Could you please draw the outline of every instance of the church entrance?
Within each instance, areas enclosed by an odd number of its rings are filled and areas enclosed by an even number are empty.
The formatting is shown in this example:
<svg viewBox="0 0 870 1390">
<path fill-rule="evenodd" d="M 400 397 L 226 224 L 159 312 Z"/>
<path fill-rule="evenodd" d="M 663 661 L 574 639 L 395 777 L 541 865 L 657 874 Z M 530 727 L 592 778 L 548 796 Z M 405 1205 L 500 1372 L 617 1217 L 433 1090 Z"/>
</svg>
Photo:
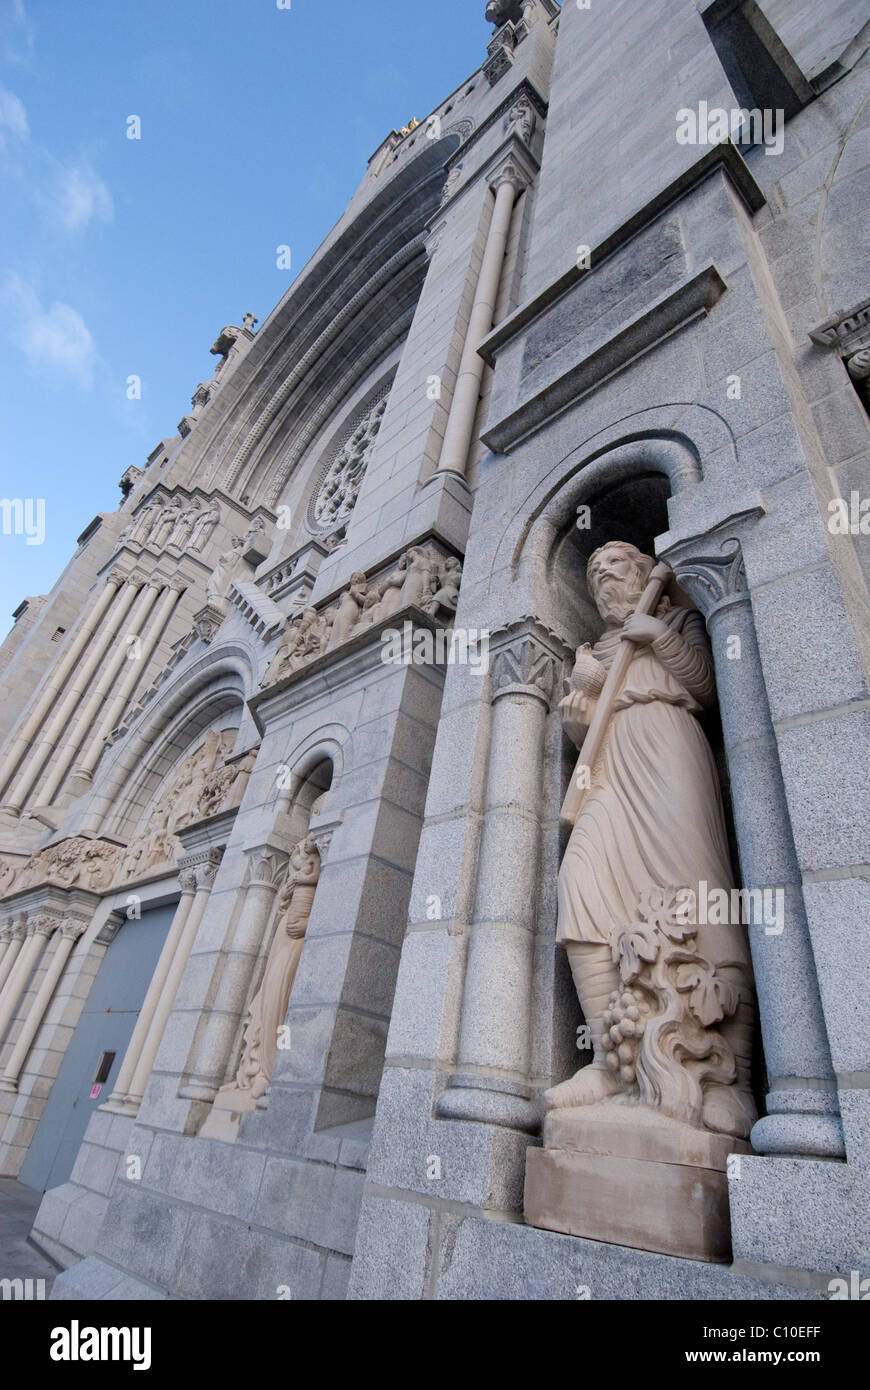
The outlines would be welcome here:
<svg viewBox="0 0 870 1390">
<path fill-rule="evenodd" d="M 170 926 L 176 905 L 171 904 L 143 912 L 141 919 L 126 921 L 109 945 L 47 1101 L 18 1179 L 26 1186 L 44 1191 L 68 1181 L 91 1114 L 109 1097 Z"/>
</svg>

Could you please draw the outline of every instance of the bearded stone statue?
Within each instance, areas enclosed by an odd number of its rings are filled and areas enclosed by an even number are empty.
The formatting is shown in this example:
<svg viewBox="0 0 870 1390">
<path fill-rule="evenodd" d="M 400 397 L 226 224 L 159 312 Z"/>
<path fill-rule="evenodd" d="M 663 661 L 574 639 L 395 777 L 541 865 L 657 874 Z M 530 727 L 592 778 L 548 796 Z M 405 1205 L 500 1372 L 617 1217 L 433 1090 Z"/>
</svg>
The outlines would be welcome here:
<svg viewBox="0 0 870 1390">
<path fill-rule="evenodd" d="M 640 616 L 635 611 L 655 563 L 632 545 L 612 541 L 594 552 L 588 563 L 588 587 L 606 627 L 595 646 L 582 646 L 560 712 L 567 735 L 581 748 L 611 665 L 624 638 L 635 648 L 626 679 L 615 701 L 602 750 L 590 775 L 561 867 L 558 890 L 558 940 L 565 948 L 593 1047 L 593 1061 L 544 1096 L 549 1111 L 595 1105 L 612 1097 L 646 1101 L 677 1120 L 716 1133 L 746 1138 L 757 1115 L 749 1085 L 754 1001 L 745 926 L 699 924 L 674 901 L 677 891 L 731 890 L 733 882 L 722 802 L 712 753 L 697 716 L 716 703 L 713 667 L 702 616 L 663 597 L 654 615 Z"/>
</svg>

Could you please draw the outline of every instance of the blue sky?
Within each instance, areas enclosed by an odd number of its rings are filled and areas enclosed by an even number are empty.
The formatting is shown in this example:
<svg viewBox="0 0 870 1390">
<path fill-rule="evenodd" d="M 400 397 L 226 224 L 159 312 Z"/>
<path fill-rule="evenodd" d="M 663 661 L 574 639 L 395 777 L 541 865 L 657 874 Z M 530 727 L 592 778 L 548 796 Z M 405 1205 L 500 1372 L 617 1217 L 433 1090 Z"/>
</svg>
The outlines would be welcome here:
<svg viewBox="0 0 870 1390">
<path fill-rule="evenodd" d="M 161 436 L 173 435 L 195 388 L 215 367 L 208 349 L 222 326 L 251 309 L 262 321 L 340 215 L 363 175 L 367 159 L 391 130 L 428 112 L 482 63 L 492 28 L 484 21 L 484 0 L 292 0 L 292 9 L 278 9 L 278 0 L 0 0 L 0 497 L 46 499 L 46 535 L 42 545 L 28 545 L 24 536 L 0 535 L 0 637 L 22 597 L 49 591 L 89 520 L 119 503 L 118 479 L 130 464 L 140 465 Z M 276 247 L 292 246 L 292 271 L 276 268 Z M 128 401 L 126 383 L 132 373 L 142 380 L 142 399 Z M 125 136 L 130 114 L 141 118 L 141 140 Z"/>
</svg>

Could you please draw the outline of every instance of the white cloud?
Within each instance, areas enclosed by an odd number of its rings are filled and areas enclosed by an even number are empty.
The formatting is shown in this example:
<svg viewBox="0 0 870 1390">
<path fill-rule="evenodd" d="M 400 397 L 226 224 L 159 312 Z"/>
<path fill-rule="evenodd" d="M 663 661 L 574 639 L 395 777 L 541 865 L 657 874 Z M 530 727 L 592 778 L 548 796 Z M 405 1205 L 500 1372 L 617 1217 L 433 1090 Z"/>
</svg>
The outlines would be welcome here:
<svg viewBox="0 0 870 1390">
<path fill-rule="evenodd" d="M 12 0 L 8 16 L 9 24 L 5 27 L 2 55 L 4 61 L 11 64 L 29 63 L 34 47 L 34 30 L 26 12 L 23 0 Z"/>
<path fill-rule="evenodd" d="M 0 150 L 5 149 L 9 138 L 23 142 L 29 135 L 29 129 L 26 111 L 22 102 L 17 96 L 6 88 L 0 85 Z"/>
<path fill-rule="evenodd" d="M 0 286 L 0 303 L 8 309 L 11 341 L 20 348 L 33 366 L 44 373 L 69 377 L 85 390 L 92 384 L 96 356 L 94 340 L 81 315 L 69 305 L 56 301 L 45 309 L 34 290 L 15 273 L 10 272 Z"/>
<path fill-rule="evenodd" d="M 81 230 L 93 220 L 108 222 L 114 217 L 114 206 L 112 197 L 106 185 L 86 162 L 82 161 L 78 164 L 64 168 L 59 173 L 52 197 L 54 213 L 64 228 L 72 232 Z"/>
</svg>

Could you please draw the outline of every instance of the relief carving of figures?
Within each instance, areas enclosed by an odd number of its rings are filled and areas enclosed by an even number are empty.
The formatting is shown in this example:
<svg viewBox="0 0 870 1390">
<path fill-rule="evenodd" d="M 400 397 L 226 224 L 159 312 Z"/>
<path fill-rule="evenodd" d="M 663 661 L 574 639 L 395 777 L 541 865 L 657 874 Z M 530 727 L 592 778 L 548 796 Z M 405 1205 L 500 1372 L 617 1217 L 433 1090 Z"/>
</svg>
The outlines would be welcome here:
<svg viewBox="0 0 870 1390">
<path fill-rule="evenodd" d="M 134 520 L 133 527 L 128 537 L 129 541 L 141 546 L 146 544 L 166 501 L 165 495 L 158 494 L 138 513 Z"/>
<path fill-rule="evenodd" d="M 208 775 L 197 803 L 197 819 L 208 819 L 219 811 L 229 810 L 240 803 L 247 781 L 256 759 L 256 750 L 251 750 L 236 763 L 220 766 L 215 769 Z"/>
<path fill-rule="evenodd" d="M 265 545 L 266 527 L 265 521 L 261 516 L 257 516 L 252 519 L 244 538 L 243 545 L 245 550 L 253 548 L 262 551 Z M 268 553 L 268 546 L 265 551 Z"/>
<path fill-rule="evenodd" d="M 426 604 L 426 612 L 436 617 L 440 611 L 446 614 L 455 614 L 458 605 L 463 566 L 457 557 L 448 556 L 442 564 L 435 591 Z"/>
<path fill-rule="evenodd" d="M 462 574 L 462 563 L 454 556 L 443 557 L 430 547 L 414 546 L 399 558 L 394 569 L 378 582 L 368 580 L 363 572 L 353 573 L 349 588 L 339 596 L 336 605 L 320 614 L 311 606 L 293 619 L 263 678 L 261 689 L 273 685 L 324 653 L 333 650 L 361 630 L 387 619 L 404 607 L 415 606 L 433 614 L 455 614 Z"/>
<path fill-rule="evenodd" d="M 201 507 L 199 500 L 194 498 L 186 508 L 180 512 L 174 528 L 166 542 L 167 547 L 175 547 L 181 550 L 185 549 Z"/>
<path fill-rule="evenodd" d="M 362 614 L 368 588 L 366 575 L 359 571 L 352 574 L 350 587 L 340 597 L 328 644 L 327 650 L 332 650 L 349 637 Z"/>
<path fill-rule="evenodd" d="M 407 553 L 407 571 L 400 597 L 400 607 L 414 606 L 423 607 L 432 595 L 435 559 L 431 551 L 415 545 Z"/>
<path fill-rule="evenodd" d="M 180 499 L 176 497 L 171 497 L 162 509 L 148 538 L 147 544 L 156 549 L 160 549 L 166 545 L 182 514 L 182 507 Z"/>
<path fill-rule="evenodd" d="M 512 106 L 505 119 L 505 128 L 506 132 L 517 134 L 524 143 L 528 144 L 534 132 L 536 123 L 536 116 L 528 97 L 524 96 Z"/>
<path fill-rule="evenodd" d="M 94 891 L 101 891 L 109 887 L 113 880 L 116 866 L 122 852 L 121 848 L 104 841 L 75 837 L 57 845 L 47 847 L 39 851 L 17 870 L 7 864 L 0 872 L 0 897 L 52 881 L 68 887 L 78 885 Z"/>
<path fill-rule="evenodd" d="M 565 731 L 582 748 L 610 669 L 626 638 L 633 650 L 626 677 L 614 700 L 601 751 L 588 773 L 559 876 L 558 941 L 564 945 L 593 1046 L 593 1061 L 545 1095 L 548 1108 L 591 1106 L 612 1096 L 648 1105 L 692 1126 L 745 1139 L 757 1115 L 750 1087 L 753 999 L 748 942 L 742 925 L 695 924 L 694 904 L 700 891 L 731 890 L 733 882 L 722 801 L 712 754 L 697 716 L 716 702 L 712 659 L 701 615 L 663 599 L 648 617 L 636 612 L 655 563 L 631 545 L 612 541 L 593 553 L 588 565 L 588 587 L 606 627 L 596 644 L 581 647 L 560 712 Z"/>
<path fill-rule="evenodd" d="M 321 867 L 319 852 L 310 836 L 295 846 L 291 853 L 287 880 L 279 898 L 275 933 L 260 987 L 252 1002 L 246 1019 L 242 1057 L 234 1082 L 222 1088 L 222 1093 L 243 1092 L 254 1100 L 264 1095 L 271 1079 L 278 1048 L 279 1031 L 283 1026 L 300 957 Z"/>
<path fill-rule="evenodd" d="M 225 598 L 233 577 L 243 560 L 243 541 L 239 538 L 233 538 L 230 548 L 220 555 L 213 569 L 206 591 L 207 602 L 212 603 Z"/>
<path fill-rule="evenodd" d="M 233 792 L 238 802 L 256 756 L 253 750 L 237 763 L 226 767 L 225 760 L 232 751 L 237 735 L 235 730 L 209 731 L 200 748 L 185 760 L 168 789 L 160 798 L 143 829 L 139 831 L 125 853 L 118 878 L 131 878 L 155 866 L 174 861 L 181 848 L 175 832 L 185 825 L 207 818 L 233 805 Z"/>
<path fill-rule="evenodd" d="M 217 502 L 212 500 L 206 509 L 200 510 L 193 524 L 188 543 L 188 550 L 198 553 L 202 552 L 221 516 L 220 508 Z"/>
</svg>

